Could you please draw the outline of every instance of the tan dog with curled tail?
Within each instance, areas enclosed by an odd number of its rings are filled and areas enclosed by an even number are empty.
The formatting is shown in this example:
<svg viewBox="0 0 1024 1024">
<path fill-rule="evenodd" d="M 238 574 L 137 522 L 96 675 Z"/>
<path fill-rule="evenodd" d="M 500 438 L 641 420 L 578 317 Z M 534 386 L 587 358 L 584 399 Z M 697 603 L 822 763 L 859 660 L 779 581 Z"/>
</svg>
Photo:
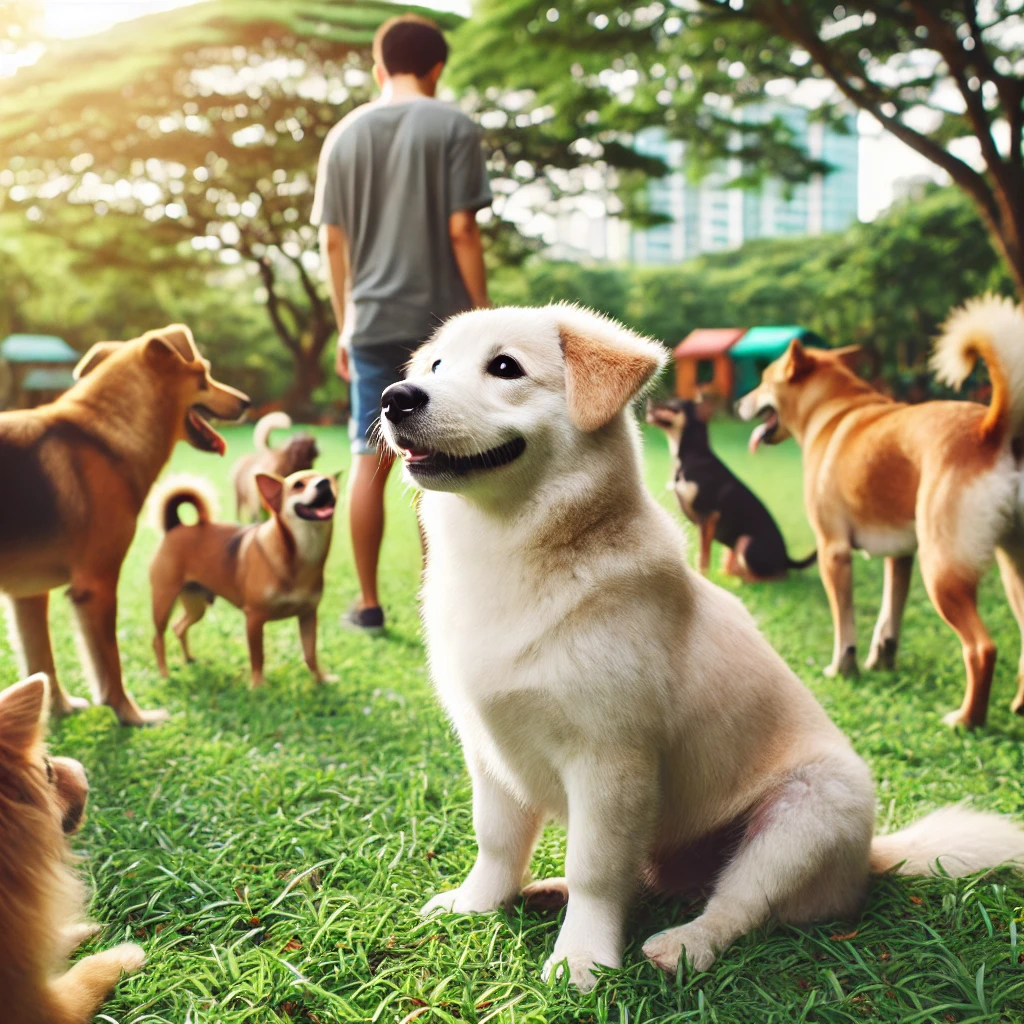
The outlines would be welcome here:
<svg viewBox="0 0 1024 1024">
<path fill-rule="evenodd" d="M 793 342 L 787 352 L 765 369 L 760 385 L 737 404 L 742 419 L 764 418 L 751 435 L 751 448 L 794 437 L 803 450 L 805 506 L 816 536 L 820 570 L 834 620 L 834 648 L 827 675 L 857 673 L 856 629 L 853 599 L 853 551 L 886 559 L 883 599 L 866 664 L 868 668 L 893 669 L 915 554 L 930 601 L 959 637 L 967 678 L 962 706 L 944 716 L 946 724 L 976 727 L 985 723 L 997 651 L 976 607 L 980 580 L 996 557 L 1012 611 L 1024 632 L 1024 531 L 1021 514 L 1021 466 L 1024 455 L 1024 311 L 1010 300 L 987 296 L 954 312 L 937 342 L 932 365 L 943 382 L 961 386 L 980 357 L 985 362 L 993 385 L 990 406 L 961 401 L 896 402 L 856 376 L 859 349 L 812 350 Z M 1024 650 L 1011 710 L 1024 715 Z"/>
<path fill-rule="evenodd" d="M 283 478 L 259 471 L 255 479 L 270 519 L 259 525 L 243 526 L 212 521 L 212 501 L 201 482 L 171 478 L 154 496 L 155 516 L 166 532 L 149 568 L 155 629 L 154 647 L 161 675 L 167 675 L 164 635 L 175 602 L 180 599 L 183 613 L 173 627 L 187 661 L 192 661 L 187 638 L 189 628 L 201 619 L 217 595 L 244 611 L 253 687 L 263 684 L 263 627 L 269 621 L 298 617 L 304 660 L 319 683 L 325 680 L 316 657 L 318 607 L 322 596 L 324 567 L 330 547 L 337 496 L 337 479 L 308 469 Z M 194 505 L 199 519 L 195 525 L 182 525 L 178 514 L 181 505 Z"/>
</svg>

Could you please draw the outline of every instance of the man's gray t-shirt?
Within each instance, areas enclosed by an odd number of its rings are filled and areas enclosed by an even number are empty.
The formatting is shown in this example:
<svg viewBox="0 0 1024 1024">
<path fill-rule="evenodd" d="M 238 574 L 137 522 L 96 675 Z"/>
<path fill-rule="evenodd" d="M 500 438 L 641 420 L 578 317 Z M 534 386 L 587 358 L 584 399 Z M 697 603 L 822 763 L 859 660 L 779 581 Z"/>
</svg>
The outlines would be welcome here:
<svg viewBox="0 0 1024 1024">
<path fill-rule="evenodd" d="M 356 346 L 425 340 L 445 318 L 470 308 L 472 304 L 458 269 L 449 237 L 448 217 L 459 210 L 475 211 L 490 204 L 491 198 L 478 127 L 457 108 L 426 98 L 393 104 L 373 103 L 357 109 L 332 129 L 324 143 L 317 176 L 312 223 L 339 225 L 347 235 L 352 288 L 342 337 Z"/>
</svg>

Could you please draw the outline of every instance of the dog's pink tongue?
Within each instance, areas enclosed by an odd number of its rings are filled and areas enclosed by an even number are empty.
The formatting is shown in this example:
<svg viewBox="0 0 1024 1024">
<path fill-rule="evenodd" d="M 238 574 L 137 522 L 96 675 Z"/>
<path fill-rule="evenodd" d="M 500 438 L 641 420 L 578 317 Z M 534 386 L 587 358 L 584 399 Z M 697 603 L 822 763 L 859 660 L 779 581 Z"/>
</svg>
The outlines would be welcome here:
<svg viewBox="0 0 1024 1024">
<path fill-rule="evenodd" d="M 769 423 L 761 423 L 751 433 L 748 443 L 748 449 L 751 454 L 755 452 L 768 431 Z"/>
</svg>

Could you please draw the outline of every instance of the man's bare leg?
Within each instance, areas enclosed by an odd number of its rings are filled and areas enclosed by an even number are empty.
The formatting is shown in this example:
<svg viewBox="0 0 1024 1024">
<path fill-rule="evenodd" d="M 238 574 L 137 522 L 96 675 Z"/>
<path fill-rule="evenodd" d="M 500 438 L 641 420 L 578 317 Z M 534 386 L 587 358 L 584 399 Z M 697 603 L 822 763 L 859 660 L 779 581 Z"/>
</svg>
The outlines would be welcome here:
<svg viewBox="0 0 1024 1024">
<path fill-rule="evenodd" d="M 349 505 L 349 522 L 355 565 L 360 586 L 359 608 L 372 608 L 380 605 L 377 587 L 378 564 L 384 529 L 384 494 L 386 482 L 394 460 L 387 452 L 353 456 L 348 495 Z"/>
</svg>

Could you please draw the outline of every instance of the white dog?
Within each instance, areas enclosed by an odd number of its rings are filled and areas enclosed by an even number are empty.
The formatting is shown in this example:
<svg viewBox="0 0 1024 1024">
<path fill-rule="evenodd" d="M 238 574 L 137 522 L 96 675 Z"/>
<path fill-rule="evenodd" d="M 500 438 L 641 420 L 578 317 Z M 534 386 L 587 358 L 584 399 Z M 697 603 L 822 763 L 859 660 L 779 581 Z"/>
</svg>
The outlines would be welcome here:
<svg viewBox="0 0 1024 1024">
<path fill-rule="evenodd" d="M 1006 819 L 953 808 L 937 812 L 896 835 L 872 839 L 875 811 L 870 771 L 814 699 L 758 632 L 741 602 L 688 569 L 679 528 L 642 485 L 639 433 L 627 404 L 664 363 L 664 349 L 595 314 L 566 306 L 469 312 L 452 320 L 414 357 L 407 380 L 384 391 L 381 431 L 423 493 L 419 508 L 428 550 L 422 606 L 433 679 L 461 740 L 472 782 L 478 858 L 463 884 L 430 900 L 422 911 L 489 912 L 518 896 L 540 828 L 552 816 L 568 822 L 566 877 L 530 887 L 567 891 L 568 909 L 543 976 L 565 965 L 578 987 L 593 986 L 595 966 L 621 964 L 627 907 L 642 882 L 667 892 L 684 888 L 711 847 L 718 848 L 718 870 L 703 915 L 648 940 L 643 952 L 667 972 L 685 955 L 696 970 L 706 969 L 731 942 L 772 917 L 792 923 L 857 915 L 873 871 L 927 872 L 937 859 L 954 876 L 1024 856 L 1024 833 Z"/>
</svg>

